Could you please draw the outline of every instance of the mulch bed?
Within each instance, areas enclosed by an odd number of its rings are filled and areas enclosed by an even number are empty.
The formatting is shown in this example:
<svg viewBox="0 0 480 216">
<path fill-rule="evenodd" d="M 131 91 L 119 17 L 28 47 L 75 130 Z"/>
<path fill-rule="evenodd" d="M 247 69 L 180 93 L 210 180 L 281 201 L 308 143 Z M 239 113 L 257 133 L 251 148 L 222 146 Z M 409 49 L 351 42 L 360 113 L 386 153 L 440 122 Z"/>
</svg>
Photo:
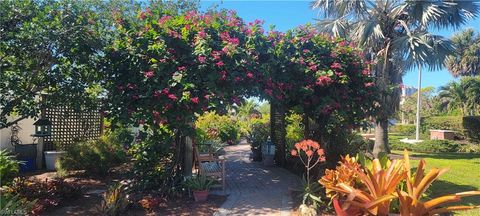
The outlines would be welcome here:
<svg viewBox="0 0 480 216">
<path fill-rule="evenodd" d="M 114 169 L 112 173 L 108 176 L 102 177 L 92 177 L 85 175 L 82 171 L 71 173 L 65 179 L 66 182 L 82 186 L 82 194 L 78 197 L 66 200 L 55 207 L 49 208 L 41 215 L 55 216 L 74 215 L 100 215 L 97 210 L 100 206 L 103 198 L 103 194 L 107 189 L 111 185 L 126 178 L 131 177 L 127 173 L 131 168 L 129 164 L 125 164 Z M 203 202 L 194 202 L 193 198 L 185 194 L 182 194 L 168 200 L 163 200 L 154 208 L 148 211 L 142 207 L 139 203 L 132 203 L 124 214 L 125 215 L 139 216 L 148 215 L 200 215 L 213 215 L 225 201 L 227 197 L 218 195 L 209 195 L 207 201 Z M 55 172 L 36 172 L 23 175 L 28 178 L 33 178 L 39 181 L 45 181 L 45 179 L 52 179 L 57 177 Z M 142 198 L 142 195 L 137 194 L 132 197 Z"/>
</svg>

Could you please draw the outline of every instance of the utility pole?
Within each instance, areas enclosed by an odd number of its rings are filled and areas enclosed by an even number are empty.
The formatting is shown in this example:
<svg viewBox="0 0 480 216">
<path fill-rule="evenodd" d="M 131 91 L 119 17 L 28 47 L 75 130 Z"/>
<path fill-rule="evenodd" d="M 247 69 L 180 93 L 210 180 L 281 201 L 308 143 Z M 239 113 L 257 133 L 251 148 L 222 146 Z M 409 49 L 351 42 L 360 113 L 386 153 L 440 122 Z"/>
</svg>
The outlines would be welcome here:
<svg viewBox="0 0 480 216">
<path fill-rule="evenodd" d="M 421 84 L 422 70 L 422 66 L 420 63 L 418 67 L 419 68 L 418 77 L 418 84 L 417 97 L 417 101 L 416 120 L 416 141 L 419 141 L 420 137 L 420 120 L 421 94 Z"/>
</svg>

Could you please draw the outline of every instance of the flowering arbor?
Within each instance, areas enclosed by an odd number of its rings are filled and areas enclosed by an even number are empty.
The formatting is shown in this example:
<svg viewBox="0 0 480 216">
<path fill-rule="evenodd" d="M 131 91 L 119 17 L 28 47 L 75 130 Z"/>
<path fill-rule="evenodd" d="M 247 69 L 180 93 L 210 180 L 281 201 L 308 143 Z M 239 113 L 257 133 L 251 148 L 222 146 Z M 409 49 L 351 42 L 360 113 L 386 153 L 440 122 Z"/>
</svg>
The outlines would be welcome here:
<svg viewBox="0 0 480 216">
<path fill-rule="evenodd" d="M 323 130 L 350 129 L 360 126 L 360 122 L 371 114 L 375 90 L 372 78 L 360 52 L 344 40 L 318 34 L 311 26 L 302 27 L 284 33 L 272 31 L 265 34 L 260 21 L 247 24 L 233 12 L 210 12 L 202 14 L 195 12 L 189 12 L 182 15 L 169 15 L 148 8 L 138 16 L 138 21 L 130 22 L 118 17 L 117 21 L 120 37 L 106 54 L 108 61 L 106 68 L 108 93 L 107 114 L 116 121 L 126 124 L 141 124 L 155 135 L 190 134 L 191 124 L 197 114 L 210 110 L 223 111 L 228 104 L 240 104 L 243 97 L 257 96 L 285 109 L 298 108 L 321 125 Z"/>
</svg>

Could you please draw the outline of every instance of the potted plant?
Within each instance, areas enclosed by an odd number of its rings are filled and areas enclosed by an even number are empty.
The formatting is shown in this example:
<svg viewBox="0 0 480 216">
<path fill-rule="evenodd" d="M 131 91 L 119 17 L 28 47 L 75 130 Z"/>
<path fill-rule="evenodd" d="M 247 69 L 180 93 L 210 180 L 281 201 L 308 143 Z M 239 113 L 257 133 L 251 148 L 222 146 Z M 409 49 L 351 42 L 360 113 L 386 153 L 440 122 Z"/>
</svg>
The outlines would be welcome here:
<svg viewBox="0 0 480 216">
<path fill-rule="evenodd" d="M 213 180 L 209 179 L 204 176 L 197 175 L 196 177 L 191 177 L 187 179 L 185 183 L 187 187 L 191 190 L 192 190 L 194 198 L 196 202 L 201 202 L 206 201 L 209 193 L 209 190 L 213 183 Z"/>
<path fill-rule="evenodd" d="M 259 121 L 253 123 L 252 126 L 251 132 L 249 133 L 248 140 L 251 146 L 252 156 L 253 161 L 262 161 L 262 147 L 261 149 L 262 144 L 266 142 L 268 140 L 269 132 L 270 132 L 269 127 L 270 127 L 268 123 L 263 122 Z"/>
</svg>

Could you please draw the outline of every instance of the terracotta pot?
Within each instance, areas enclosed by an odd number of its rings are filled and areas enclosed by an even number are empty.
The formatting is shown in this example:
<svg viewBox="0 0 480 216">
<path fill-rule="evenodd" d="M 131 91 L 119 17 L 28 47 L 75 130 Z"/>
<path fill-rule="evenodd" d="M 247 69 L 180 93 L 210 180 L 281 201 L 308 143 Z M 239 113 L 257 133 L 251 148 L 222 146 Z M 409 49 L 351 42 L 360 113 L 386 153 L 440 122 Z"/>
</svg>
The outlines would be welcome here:
<svg viewBox="0 0 480 216">
<path fill-rule="evenodd" d="M 209 192 L 207 191 L 209 190 L 205 190 L 203 191 L 193 191 L 193 194 L 195 202 L 203 202 L 207 200 Z"/>
</svg>

